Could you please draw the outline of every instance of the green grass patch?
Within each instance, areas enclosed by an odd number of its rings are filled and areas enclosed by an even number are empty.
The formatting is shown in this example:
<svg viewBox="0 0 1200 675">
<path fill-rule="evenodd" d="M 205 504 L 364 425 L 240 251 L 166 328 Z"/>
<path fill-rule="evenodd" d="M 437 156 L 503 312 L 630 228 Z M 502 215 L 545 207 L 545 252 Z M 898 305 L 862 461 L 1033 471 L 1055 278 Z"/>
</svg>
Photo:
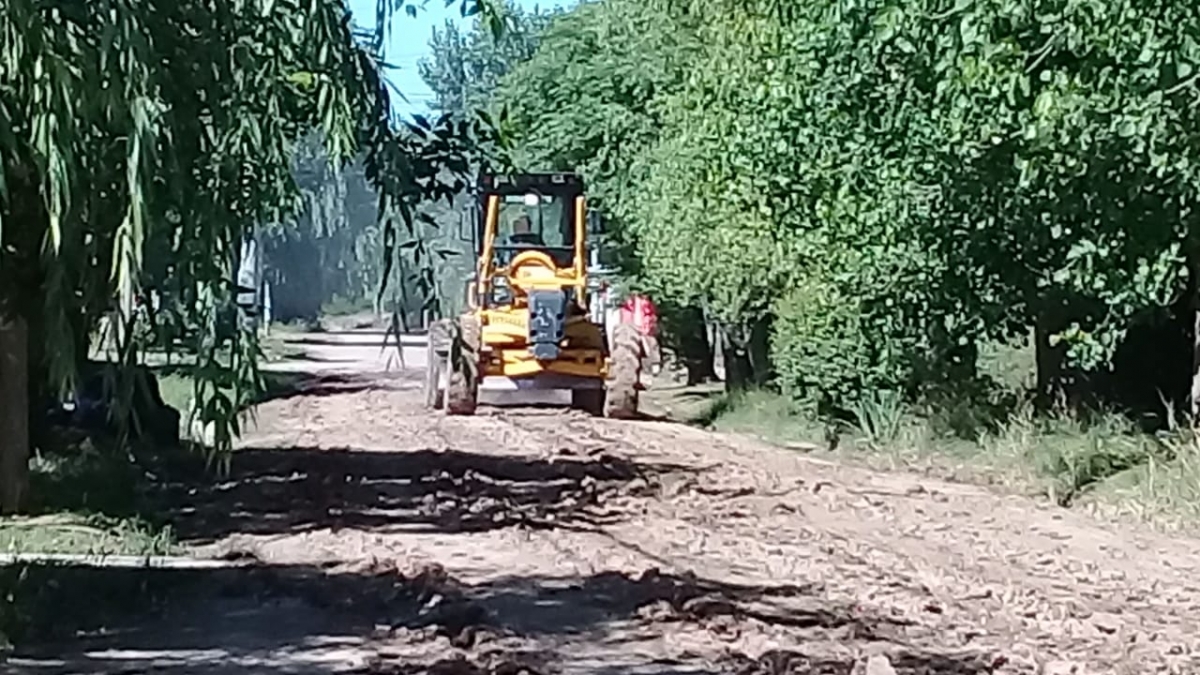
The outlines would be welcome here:
<svg viewBox="0 0 1200 675">
<path fill-rule="evenodd" d="M 181 422 L 186 423 L 186 416 L 193 394 L 193 380 L 184 371 L 173 370 L 158 373 L 157 377 L 161 395 L 165 403 L 175 408 L 185 417 Z M 299 384 L 310 377 L 304 374 L 272 371 L 262 371 L 265 388 L 261 395 L 266 400 L 294 391 Z"/>
<path fill-rule="evenodd" d="M 0 551 L 7 553 L 52 553 L 92 555 L 131 555 L 142 556 L 171 555 L 179 550 L 169 527 L 156 527 L 138 518 L 118 518 L 97 514 L 75 513 L 67 512 L 34 517 L 0 519 Z"/>
<path fill-rule="evenodd" d="M 719 430 L 753 434 L 767 440 L 788 443 L 821 443 L 828 426 L 804 414 L 796 403 L 785 397 L 771 392 L 754 390 L 729 394 L 722 392 L 716 393 L 709 398 L 706 406 L 696 411 L 687 421 Z"/>
<path fill-rule="evenodd" d="M 1167 525 L 1173 528 L 1194 530 L 1200 522 L 1200 439 L 1179 435 L 1156 440 L 1160 443 L 1159 451 L 1150 454 L 1146 461 L 1115 474 L 1096 486 L 1094 490 L 1080 497 L 1080 503 Z"/>
<path fill-rule="evenodd" d="M 193 393 L 194 381 L 189 377 L 177 371 L 158 375 L 158 386 L 164 403 L 174 408 L 183 415 L 187 412 Z"/>
<path fill-rule="evenodd" d="M 321 308 L 321 315 L 335 317 L 340 316 L 345 316 L 372 311 L 374 307 L 373 299 L 368 297 L 353 299 L 343 297 L 336 294 L 333 298 L 323 304 Z"/>
<path fill-rule="evenodd" d="M 30 463 L 30 502 L 26 517 L 0 519 L 0 551 L 11 553 L 42 553 L 157 555 L 173 552 L 176 546 L 172 530 L 166 522 L 155 517 L 152 495 L 157 478 L 122 454 L 98 450 L 86 439 L 80 444 L 61 449 L 53 454 L 36 456 Z"/>
<path fill-rule="evenodd" d="M 1084 422 L 1064 415 L 1038 416 L 1023 406 L 969 438 L 947 427 L 944 421 L 924 415 L 887 394 L 856 406 L 856 421 L 833 424 L 807 415 L 803 407 L 777 393 L 754 391 L 735 394 L 712 393 L 685 420 L 719 430 L 752 435 L 774 443 L 886 470 L 912 470 L 950 480 L 995 486 L 1010 492 L 1045 497 L 1064 507 L 1079 504 L 1100 505 L 1152 519 L 1200 520 L 1200 440 L 1180 433 L 1156 436 L 1139 432 L 1131 421 L 1118 415 L 1098 415 Z"/>
<path fill-rule="evenodd" d="M 935 397 L 914 406 L 896 392 L 876 391 L 852 405 L 847 418 L 836 422 L 816 417 L 811 408 L 772 391 L 724 392 L 719 384 L 694 387 L 652 389 L 650 397 L 673 418 L 722 431 L 751 435 L 782 446 L 885 470 L 909 470 L 949 480 L 994 486 L 1005 491 L 1047 498 L 1062 506 L 1084 505 L 1147 518 L 1160 522 L 1200 523 L 1200 440 L 1190 431 L 1150 434 L 1142 432 L 1130 418 L 1116 414 L 1091 413 L 1083 419 L 1068 414 L 1036 415 L 1024 394 L 1033 383 L 1034 356 L 1028 343 L 1010 346 L 990 345 L 980 351 L 981 385 L 964 395 Z"/>
</svg>

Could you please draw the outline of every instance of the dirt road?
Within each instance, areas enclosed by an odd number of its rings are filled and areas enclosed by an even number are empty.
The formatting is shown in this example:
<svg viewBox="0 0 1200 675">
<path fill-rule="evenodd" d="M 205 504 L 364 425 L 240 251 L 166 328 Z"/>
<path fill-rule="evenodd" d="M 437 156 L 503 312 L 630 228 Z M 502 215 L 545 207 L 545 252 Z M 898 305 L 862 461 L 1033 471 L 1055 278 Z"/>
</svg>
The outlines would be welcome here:
<svg viewBox="0 0 1200 675">
<path fill-rule="evenodd" d="M 793 452 L 669 423 L 597 420 L 557 410 L 485 409 L 473 419 L 430 416 L 420 407 L 419 372 L 400 372 L 330 376 L 298 395 L 265 403 L 227 482 L 207 487 L 179 486 L 177 527 L 200 555 L 223 556 L 246 565 L 225 571 L 94 571 L 94 584 L 125 583 L 129 575 L 167 575 L 165 601 L 146 612 L 109 624 L 109 630 L 29 646 L 13 667 L 29 673 L 460 673 L 747 674 L 1200 673 L 1200 546 L 1194 541 L 1117 528 L 1057 508 L 910 475 L 880 474 L 807 459 Z M 366 371 L 368 359 L 347 353 L 345 360 Z M 332 357 L 326 344 L 314 359 Z"/>
</svg>

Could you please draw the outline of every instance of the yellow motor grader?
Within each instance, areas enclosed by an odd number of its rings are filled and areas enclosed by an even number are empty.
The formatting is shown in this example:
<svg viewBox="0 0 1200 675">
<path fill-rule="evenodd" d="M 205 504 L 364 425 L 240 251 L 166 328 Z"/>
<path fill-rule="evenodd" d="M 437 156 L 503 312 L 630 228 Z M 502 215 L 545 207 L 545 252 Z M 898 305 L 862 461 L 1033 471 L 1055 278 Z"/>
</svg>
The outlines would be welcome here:
<svg viewBox="0 0 1200 675">
<path fill-rule="evenodd" d="M 426 406 L 454 415 L 474 415 L 481 391 L 570 390 L 572 407 L 600 417 L 629 418 L 636 416 L 641 382 L 642 340 L 633 325 L 606 321 L 605 297 L 589 277 L 589 263 L 598 261 L 596 246 L 589 246 L 588 237 L 600 234 L 600 220 L 587 212 L 583 179 L 574 173 L 509 174 L 480 174 L 466 229 L 477 257 L 476 272 L 466 287 L 466 311 L 456 318 L 439 320 L 430 325 L 425 388 Z"/>
</svg>

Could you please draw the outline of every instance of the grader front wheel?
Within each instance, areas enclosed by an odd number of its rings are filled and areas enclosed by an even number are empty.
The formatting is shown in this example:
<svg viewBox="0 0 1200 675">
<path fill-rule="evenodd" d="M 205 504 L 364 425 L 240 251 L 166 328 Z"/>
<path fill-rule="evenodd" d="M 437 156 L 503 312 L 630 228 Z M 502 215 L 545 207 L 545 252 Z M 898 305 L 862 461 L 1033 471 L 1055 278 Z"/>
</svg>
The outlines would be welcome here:
<svg viewBox="0 0 1200 675">
<path fill-rule="evenodd" d="M 432 410 L 441 410 L 445 404 L 445 392 L 443 383 L 453 332 L 451 324 L 445 320 L 438 320 L 431 324 L 428 333 L 426 375 L 424 385 L 425 406 Z"/>
<path fill-rule="evenodd" d="M 445 404 L 446 412 L 451 415 L 473 415 L 476 411 L 478 400 L 478 389 L 480 374 L 479 354 L 481 343 L 481 327 L 475 317 L 463 316 L 458 320 L 451 343 L 448 355 L 448 381 Z"/>
<path fill-rule="evenodd" d="M 639 404 L 639 387 L 642 360 L 643 344 L 640 333 L 630 324 L 618 323 L 614 328 L 611 343 L 611 362 L 604 409 L 607 417 L 617 419 L 631 419 L 637 417 Z"/>
<path fill-rule="evenodd" d="M 592 416 L 597 417 L 603 416 L 605 412 L 606 391 L 602 388 L 596 389 L 576 389 L 571 392 L 571 408 L 582 411 Z"/>
</svg>

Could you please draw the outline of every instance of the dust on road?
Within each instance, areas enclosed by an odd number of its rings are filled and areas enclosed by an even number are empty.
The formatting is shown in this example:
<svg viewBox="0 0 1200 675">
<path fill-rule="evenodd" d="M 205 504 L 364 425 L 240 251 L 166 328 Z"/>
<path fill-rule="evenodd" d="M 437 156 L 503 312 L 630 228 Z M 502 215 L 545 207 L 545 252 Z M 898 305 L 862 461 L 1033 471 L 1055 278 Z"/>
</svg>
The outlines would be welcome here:
<svg viewBox="0 0 1200 675">
<path fill-rule="evenodd" d="M 422 410 L 418 373 L 410 369 L 383 375 L 334 376 L 298 395 L 266 403 L 226 482 L 179 488 L 177 528 L 202 554 L 246 561 L 246 567 L 217 571 L 104 571 L 104 575 L 172 575 L 166 600 L 154 613 L 113 625 L 111 631 L 30 648 L 18 672 L 130 673 L 156 670 L 175 673 L 464 673 L 748 674 L 1200 673 L 1200 598 L 1197 542 L 1106 525 L 1048 505 L 912 475 L 877 473 L 814 460 L 746 439 L 666 423 L 599 420 L 560 410 L 485 409 L 475 418 L 445 418 Z"/>
</svg>

